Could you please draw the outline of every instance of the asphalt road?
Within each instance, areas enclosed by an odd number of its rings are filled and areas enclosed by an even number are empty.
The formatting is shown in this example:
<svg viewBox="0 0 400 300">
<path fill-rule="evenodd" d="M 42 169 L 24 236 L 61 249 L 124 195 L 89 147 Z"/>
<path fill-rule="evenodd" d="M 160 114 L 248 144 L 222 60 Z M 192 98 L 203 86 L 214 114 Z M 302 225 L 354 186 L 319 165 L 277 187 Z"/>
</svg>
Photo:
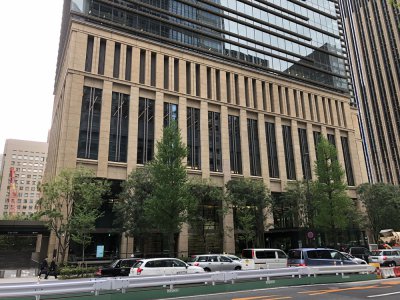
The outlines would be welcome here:
<svg viewBox="0 0 400 300">
<path fill-rule="evenodd" d="M 396 300 L 400 299 L 400 278 L 387 279 L 350 283 L 332 284 L 323 284 L 306 286 L 274 288 L 268 289 L 249 291 L 245 291 L 201 296 L 185 297 L 184 299 L 197 300 L 287 300 L 293 299 L 300 300 L 340 300 L 369 299 Z M 184 298 L 169 298 L 172 299 L 182 299 Z"/>
</svg>

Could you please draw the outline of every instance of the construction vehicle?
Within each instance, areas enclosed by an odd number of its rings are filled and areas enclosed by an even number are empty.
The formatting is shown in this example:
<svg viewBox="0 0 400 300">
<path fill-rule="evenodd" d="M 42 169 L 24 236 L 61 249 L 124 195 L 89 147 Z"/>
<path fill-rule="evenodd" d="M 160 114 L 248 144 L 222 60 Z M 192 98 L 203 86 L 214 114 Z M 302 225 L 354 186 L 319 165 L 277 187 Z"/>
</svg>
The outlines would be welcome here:
<svg viewBox="0 0 400 300">
<path fill-rule="evenodd" d="M 392 229 L 384 229 L 379 232 L 380 236 L 380 239 L 386 244 L 400 244 L 400 232 L 397 232 Z"/>
</svg>

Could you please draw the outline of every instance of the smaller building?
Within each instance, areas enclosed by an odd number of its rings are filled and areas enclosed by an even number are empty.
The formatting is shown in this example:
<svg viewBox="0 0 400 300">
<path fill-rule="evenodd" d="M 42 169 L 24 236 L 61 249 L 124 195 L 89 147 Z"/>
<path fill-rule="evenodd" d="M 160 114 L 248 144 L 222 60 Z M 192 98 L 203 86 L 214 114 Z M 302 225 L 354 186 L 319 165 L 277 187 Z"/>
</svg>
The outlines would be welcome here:
<svg viewBox="0 0 400 300">
<path fill-rule="evenodd" d="M 28 215 L 34 213 L 36 202 L 40 196 L 38 189 L 38 184 L 42 181 L 44 173 L 47 158 L 48 146 L 47 142 L 40 142 L 21 140 L 7 139 L 5 144 L 4 153 L 2 156 L 2 164 L 0 170 L 0 218 L 4 215 Z"/>
</svg>

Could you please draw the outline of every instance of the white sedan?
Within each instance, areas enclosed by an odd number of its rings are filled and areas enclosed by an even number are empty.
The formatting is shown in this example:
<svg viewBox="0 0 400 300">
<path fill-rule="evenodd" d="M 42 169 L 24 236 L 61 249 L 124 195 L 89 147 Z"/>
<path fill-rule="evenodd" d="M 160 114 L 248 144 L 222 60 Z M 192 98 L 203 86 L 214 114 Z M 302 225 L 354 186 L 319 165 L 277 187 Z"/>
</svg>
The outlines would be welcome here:
<svg viewBox="0 0 400 300">
<path fill-rule="evenodd" d="M 341 254 L 342 254 L 347 258 L 357 263 L 358 264 L 367 264 L 367 262 L 365 260 L 355 257 L 350 254 L 345 252 L 341 252 Z"/>
<path fill-rule="evenodd" d="M 149 259 L 142 259 L 136 262 L 130 270 L 129 276 L 145 276 L 168 275 L 190 274 L 197 273 L 203 273 L 205 272 L 203 268 L 195 266 L 190 266 L 181 260 L 174 258 L 153 258 Z"/>
</svg>

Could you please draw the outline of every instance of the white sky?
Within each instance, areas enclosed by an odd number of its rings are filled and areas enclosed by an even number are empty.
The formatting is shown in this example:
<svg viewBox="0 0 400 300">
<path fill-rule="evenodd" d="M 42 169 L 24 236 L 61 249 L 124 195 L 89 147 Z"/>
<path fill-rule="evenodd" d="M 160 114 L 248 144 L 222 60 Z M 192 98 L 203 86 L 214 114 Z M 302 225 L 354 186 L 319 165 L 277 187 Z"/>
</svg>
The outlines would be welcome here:
<svg viewBox="0 0 400 300">
<path fill-rule="evenodd" d="M 19 139 L 46 142 L 51 123 L 51 119 L 53 99 L 53 90 L 60 32 L 63 0 L 3 0 L 1 4 L 0 33 L 0 153 L 4 152 L 5 139 Z"/>
</svg>

